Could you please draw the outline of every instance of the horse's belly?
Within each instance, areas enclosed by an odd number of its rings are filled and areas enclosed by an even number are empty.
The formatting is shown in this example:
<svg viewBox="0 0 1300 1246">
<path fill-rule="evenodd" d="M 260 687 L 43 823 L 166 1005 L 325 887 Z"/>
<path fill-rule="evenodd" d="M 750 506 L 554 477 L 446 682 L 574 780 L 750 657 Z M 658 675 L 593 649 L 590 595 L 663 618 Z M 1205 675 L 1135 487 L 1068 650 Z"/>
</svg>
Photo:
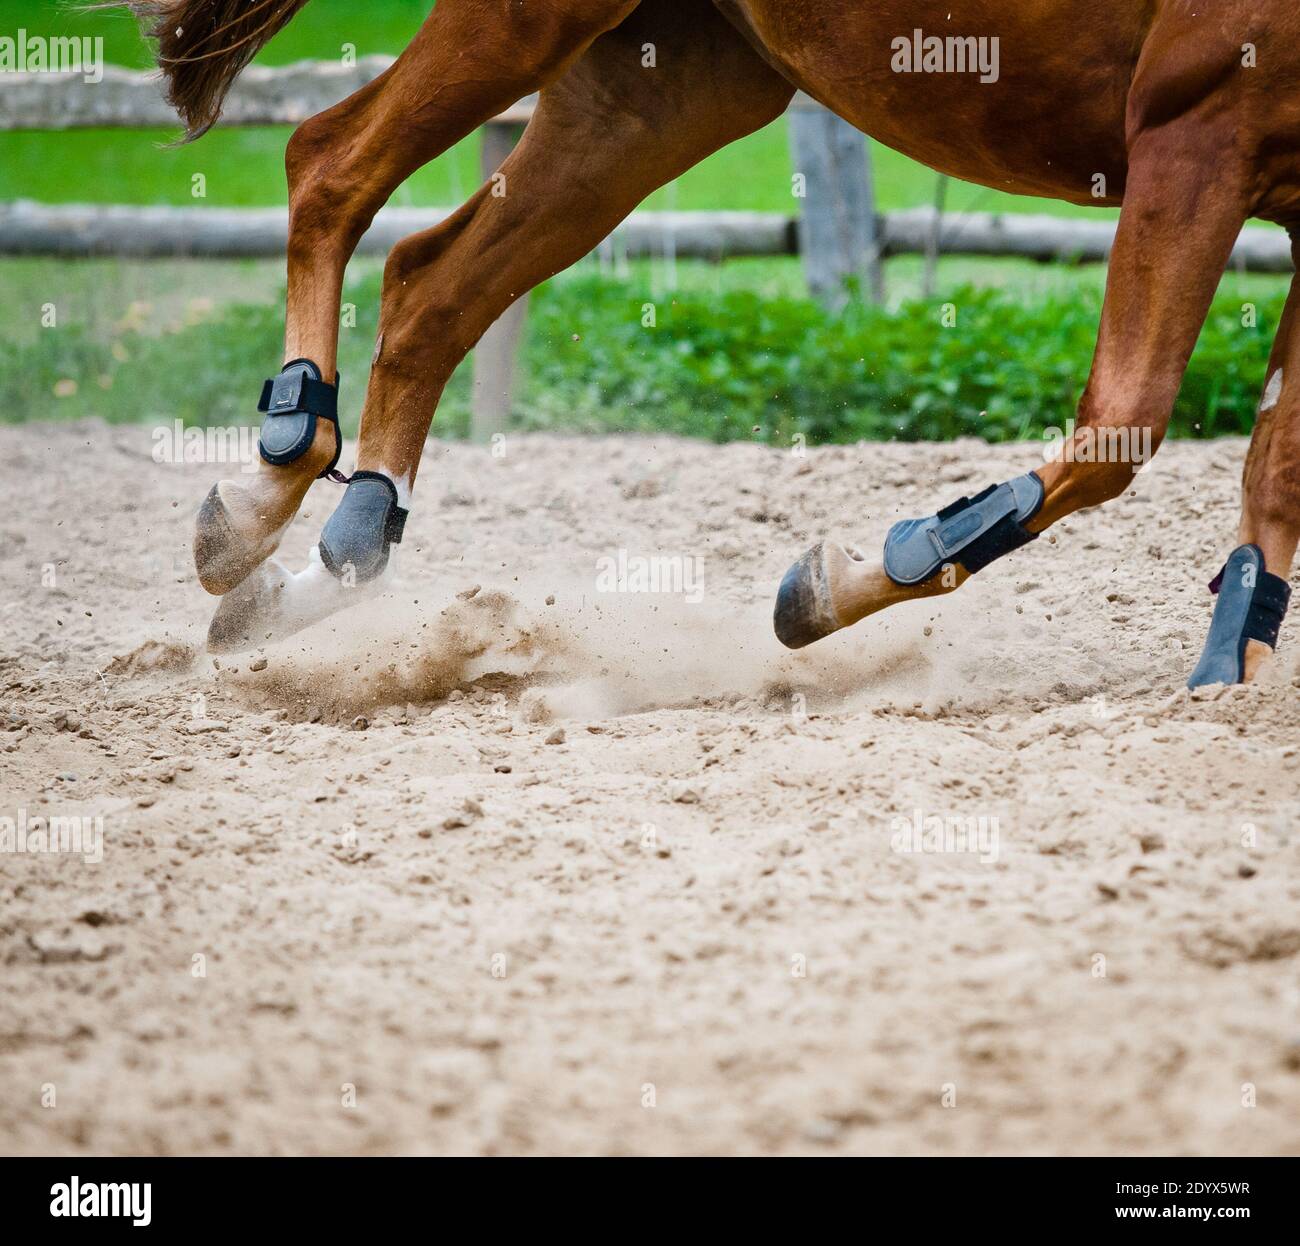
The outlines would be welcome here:
<svg viewBox="0 0 1300 1246">
<path fill-rule="evenodd" d="M 1129 0 L 1019 0 L 1016 5 L 979 0 L 819 0 L 714 0 L 770 62 L 800 88 L 883 143 L 952 175 L 1010 191 L 1088 202 L 1116 202 L 1122 194 L 1126 164 L 1124 121 L 1128 87 L 1146 29 L 1140 9 Z"/>
</svg>

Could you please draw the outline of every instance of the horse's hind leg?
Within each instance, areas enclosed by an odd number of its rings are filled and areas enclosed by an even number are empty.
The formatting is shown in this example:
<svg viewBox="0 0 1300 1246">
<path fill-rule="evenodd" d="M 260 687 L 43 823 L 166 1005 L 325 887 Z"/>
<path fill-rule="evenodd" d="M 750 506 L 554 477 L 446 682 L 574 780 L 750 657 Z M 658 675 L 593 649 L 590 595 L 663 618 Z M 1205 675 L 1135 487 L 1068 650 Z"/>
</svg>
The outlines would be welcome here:
<svg viewBox="0 0 1300 1246">
<path fill-rule="evenodd" d="M 865 558 L 829 541 L 815 547 L 788 572 L 778 594 L 774 621 L 779 639 L 798 649 L 895 603 L 949 593 L 991 561 L 1034 539 L 1045 528 L 1075 511 L 1119 497 L 1163 439 L 1183 375 L 1234 242 L 1249 211 L 1249 172 L 1233 162 L 1236 145 L 1230 123 L 1198 123 L 1192 118 L 1138 134 L 1131 146 L 1128 182 L 1109 273 L 1099 339 L 1091 375 L 1080 404 L 1077 429 L 1058 460 L 923 520 L 907 521 L 891 528 L 882 557 Z"/>
<path fill-rule="evenodd" d="M 298 127 L 285 156 L 289 185 L 288 298 L 285 361 L 308 361 L 327 408 L 335 379 L 341 292 L 345 266 L 379 208 L 409 175 L 509 105 L 558 76 L 603 31 L 617 24 L 639 0 L 473 0 L 441 0 L 413 42 L 385 74 L 346 100 Z M 328 418 L 307 414 L 270 416 L 266 423 L 292 443 L 277 465 L 262 460 L 254 477 L 215 485 L 201 509 L 195 536 L 196 565 L 201 584 L 214 595 L 227 593 L 273 552 L 311 484 L 337 455 L 337 431 Z"/>
<path fill-rule="evenodd" d="M 794 91 L 758 59 L 741 37 L 702 0 L 676 0 L 639 9 L 618 29 L 597 40 L 567 75 L 542 92 L 536 116 L 495 179 L 449 220 L 396 246 L 386 268 L 380 333 L 360 434 L 357 466 L 392 483 L 397 504 L 407 507 L 431 417 L 449 375 L 495 319 L 524 292 L 591 252 L 644 197 L 712 152 L 778 117 Z M 385 557 L 382 529 L 366 521 L 374 506 L 352 506 L 347 495 L 323 532 L 320 551 L 327 567 L 351 563 L 359 575 Z M 645 64 L 646 46 L 655 47 L 655 65 Z M 379 497 L 373 481 L 359 485 Z"/>
<path fill-rule="evenodd" d="M 706 156 L 781 115 L 794 90 L 767 66 L 705 0 L 675 0 L 642 8 L 594 44 L 565 75 L 543 91 L 535 117 L 492 185 L 483 187 L 454 217 L 394 247 L 386 267 L 380 333 L 360 433 L 358 464 L 365 476 L 350 487 L 322 534 L 320 554 L 299 576 L 269 575 L 259 589 L 250 578 L 249 600 L 226 599 L 213 622 L 210 644 L 235 647 L 292 630 L 357 598 L 356 589 L 342 589 L 337 573 L 346 567 L 359 585 L 387 564 L 394 507 L 407 508 L 431 418 L 446 381 L 477 340 L 516 298 L 593 250 L 644 197 Z M 646 44 L 655 45 L 655 66 L 644 64 Z"/>
<path fill-rule="evenodd" d="M 1300 537 L 1300 279 L 1294 278 L 1268 366 L 1266 383 L 1243 473 L 1243 505 L 1236 548 L 1229 556 L 1221 583 L 1217 583 L 1219 598 L 1206 649 L 1190 682 L 1192 686 L 1215 682 L 1251 682 L 1272 653 L 1291 592 L 1287 583 Z M 1296 259 L 1300 265 L 1300 242 L 1292 242 Z"/>
</svg>

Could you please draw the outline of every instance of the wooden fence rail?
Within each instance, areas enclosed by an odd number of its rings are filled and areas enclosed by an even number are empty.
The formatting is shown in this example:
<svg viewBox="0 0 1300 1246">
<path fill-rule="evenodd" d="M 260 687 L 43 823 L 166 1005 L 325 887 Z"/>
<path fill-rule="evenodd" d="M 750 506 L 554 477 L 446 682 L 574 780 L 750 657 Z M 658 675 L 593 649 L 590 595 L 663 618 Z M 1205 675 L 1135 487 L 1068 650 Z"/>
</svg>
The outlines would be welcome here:
<svg viewBox="0 0 1300 1246">
<path fill-rule="evenodd" d="M 135 258 L 276 258 L 285 255 L 288 221 L 286 208 L 141 207 L 110 205 L 50 205 L 19 201 L 0 204 L 0 254 L 85 258 L 99 255 Z M 794 255 L 798 253 L 795 219 L 774 213 L 746 212 L 634 212 L 617 232 L 617 241 L 629 258 L 658 256 L 673 248 L 678 255 L 717 260 L 739 256 Z M 439 223 L 454 209 L 391 207 L 382 209 L 357 248 L 358 255 L 383 257 L 399 239 Z"/>
<path fill-rule="evenodd" d="M 0 255 L 48 256 L 72 259 L 105 256 L 136 258 L 278 258 L 285 254 L 288 216 L 285 208 L 233 209 L 42 204 L 20 201 L 0 204 Z M 942 255 L 1016 257 L 1041 262 L 1084 263 L 1105 262 L 1113 244 L 1116 224 L 1109 220 L 1092 221 L 1023 214 L 951 213 L 942 215 L 936 232 L 934 208 L 924 207 L 876 216 L 875 244 L 883 257 L 928 253 L 935 242 Z M 717 261 L 738 257 L 801 255 L 799 219 L 777 213 L 738 211 L 643 212 L 634 212 L 613 236 L 621 253 L 631 259 L 672 255 Z M 358 255 L 384 256 L 399 239 L 442 221 L 452 208 L 386 208 L 380 212 L 358 248 Z M 1231 263 L 1240 271 L 1287 274 L 1292 270 L 1290 241 L 1284 231 L 1251 227 L 1241 233 Z"/>
</svg>

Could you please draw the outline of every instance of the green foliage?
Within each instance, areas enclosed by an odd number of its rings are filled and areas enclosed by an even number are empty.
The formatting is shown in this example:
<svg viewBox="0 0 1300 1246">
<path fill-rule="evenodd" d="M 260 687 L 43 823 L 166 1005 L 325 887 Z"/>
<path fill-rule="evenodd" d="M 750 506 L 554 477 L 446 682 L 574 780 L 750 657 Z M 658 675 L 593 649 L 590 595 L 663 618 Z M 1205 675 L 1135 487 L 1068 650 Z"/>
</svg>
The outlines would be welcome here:
<svg viewBox="0 0 1300 1246">
<path fill-rule="evenodd" d="M 517 419 L 520 428 L 675 433 L 715 440 L 750 439 L 785 445 L 799 432 L 812 444 L 860 440 L 942 440 L 971 435 L 994 441 L 1029 437 L 1070 420 L 1089 369 L 1100 311 L 1100 293 L 1091 283 L 1020 299 L 1004 289 L 966 286 L 945 295 L 956 323 L 945 327 L 942 303 L 915 299 L 889 310 L 854 302 L 843 314 L 830 315 L 810 300 L 783 294 L 685 289 L 651 303 L 635 284 L 579 274 L 553 282 L 534 293 Z M 25 342 L 0 342 L 0 417 L 8 421 L 92 414 L 114 421 L 179 419 L 197 425 L 254 422 L 253 398 L 278 359 L 283 325 L 278 307 L 230 305 L 212 318 L 159 334 L 120 327 L 106 335 L 79 323 L 41 332 Z M 1281 291 L 1259 297 L 1259 327 L 1243 328 L 1240 298 L 1225 292 L 1215 304 L 1177 404 L 1174 435 L 1203 437 L 1250 431 L 1282 300 Z M 357 307 L 357 326 L 342 333 L 344 427 L 356 429 L 376 327 L 380 277 L 374 273 L 350 285 L 346 298 Z M 468 426 L 468 369 L 462 368 L 449 387 L 434 424 L 442 436 L 463 436 Z"/>
<path fill-rule="evenodd" d="M 656 328 L 643 328 L 641 296 L 611 282 L 581 278 L 553 291 L 534 308 L 529 389 L 520 405 L 525 426 L 677 432 L 717 440 L 752 438 L 783 444 L 800 432 L 813 444 L 859 440 L 942 440 L 974 435 L 994 442 L 1032 436 L 1071 419 L 1091 364 L 1102 299 L 1098 291 L 1084 287 L 1026 302 L 996 288 L 965 287 L 948 296 L 956 323 L 946 328 L 941 303 L 914 299 L 891 311 L 856 303 L 840 316 L 830 316 L 809 300 L 731 292 L 718 297 L 682 295 L 656 306 Z M 1281 301 L 1280 293 L 1260 302 L 1260 327 L 1242 328 L 1239 301 L 1225 295 L 1216 304 L 1181 391 L 1173 423 L 1174 435 L 1207 436 L 1250 431 Z"/>
</svg>

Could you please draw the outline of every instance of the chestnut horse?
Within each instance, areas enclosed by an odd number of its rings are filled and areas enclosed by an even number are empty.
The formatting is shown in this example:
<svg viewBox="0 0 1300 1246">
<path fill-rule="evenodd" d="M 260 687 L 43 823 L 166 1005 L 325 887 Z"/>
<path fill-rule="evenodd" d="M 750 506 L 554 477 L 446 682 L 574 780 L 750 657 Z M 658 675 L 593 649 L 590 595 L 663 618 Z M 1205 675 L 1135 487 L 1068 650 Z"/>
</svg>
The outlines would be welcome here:
<svg viewBox="0 0 1300 1246">
<path fill-rule="evenodd" d="M 346 600 L 334 587 L 379 577 L 401 532 L 432 414 L 452 370 L 514 299 L 593 250 L 644 197 L 715 151 L 778 118 L 798 88 L 876 139 L 946 173 L 990 187 L 1084 204 L 1122 205 L 1093 367 L 1081 400 L 1075 441 L 1107 429 L 1162 439 L 1190 355 L 1242 224 L 1252 215 L 1295 229 L 1300 212 L 1300 10 L 1285 0 L 441 0 L 408 48 L 378 80 L 298 128 L 286 150 L 290 208 L 286 368 L 264 393 L 263 459 L 255 477 L 218 483 L 201 510 L 195 546 L 200 581 L 213 594 L 230 594 L 213 623 L 214 644 L 298 624 Z M 782 641 L 797 648 L 897 602 L 942 593 L 1074 511 L 1120 496 L 1138 466 L 1121 455 L 1070 454 L 1055 463 L 891 531 L 882 555 L 869 558 L 823 542 L 794 566 L 779 592 L 775 623 Z M 292 578 L 269 559 L 312 482 L 338 458 L 333 392 L 343 269 L 374 215 L 403 180 L 523 95 L 541 92 L 536 114 L 497 177 L 504 196 L 485 186 L 443 224 L 400 242 L 386 261 L 379 332 L 360 431 L 358 467 L 306 573 Z M 1300 530 L 1300 289 L 1294 284 L 1279 330 L 1245 470 L 1241 521 L 1196 683 L 1250 680 L 1275 645 Z M 171 98 L 194 137 L 213 125 L 235 75 L 308 0 L 132 0 L 151 23 Z"/>
</svg>

